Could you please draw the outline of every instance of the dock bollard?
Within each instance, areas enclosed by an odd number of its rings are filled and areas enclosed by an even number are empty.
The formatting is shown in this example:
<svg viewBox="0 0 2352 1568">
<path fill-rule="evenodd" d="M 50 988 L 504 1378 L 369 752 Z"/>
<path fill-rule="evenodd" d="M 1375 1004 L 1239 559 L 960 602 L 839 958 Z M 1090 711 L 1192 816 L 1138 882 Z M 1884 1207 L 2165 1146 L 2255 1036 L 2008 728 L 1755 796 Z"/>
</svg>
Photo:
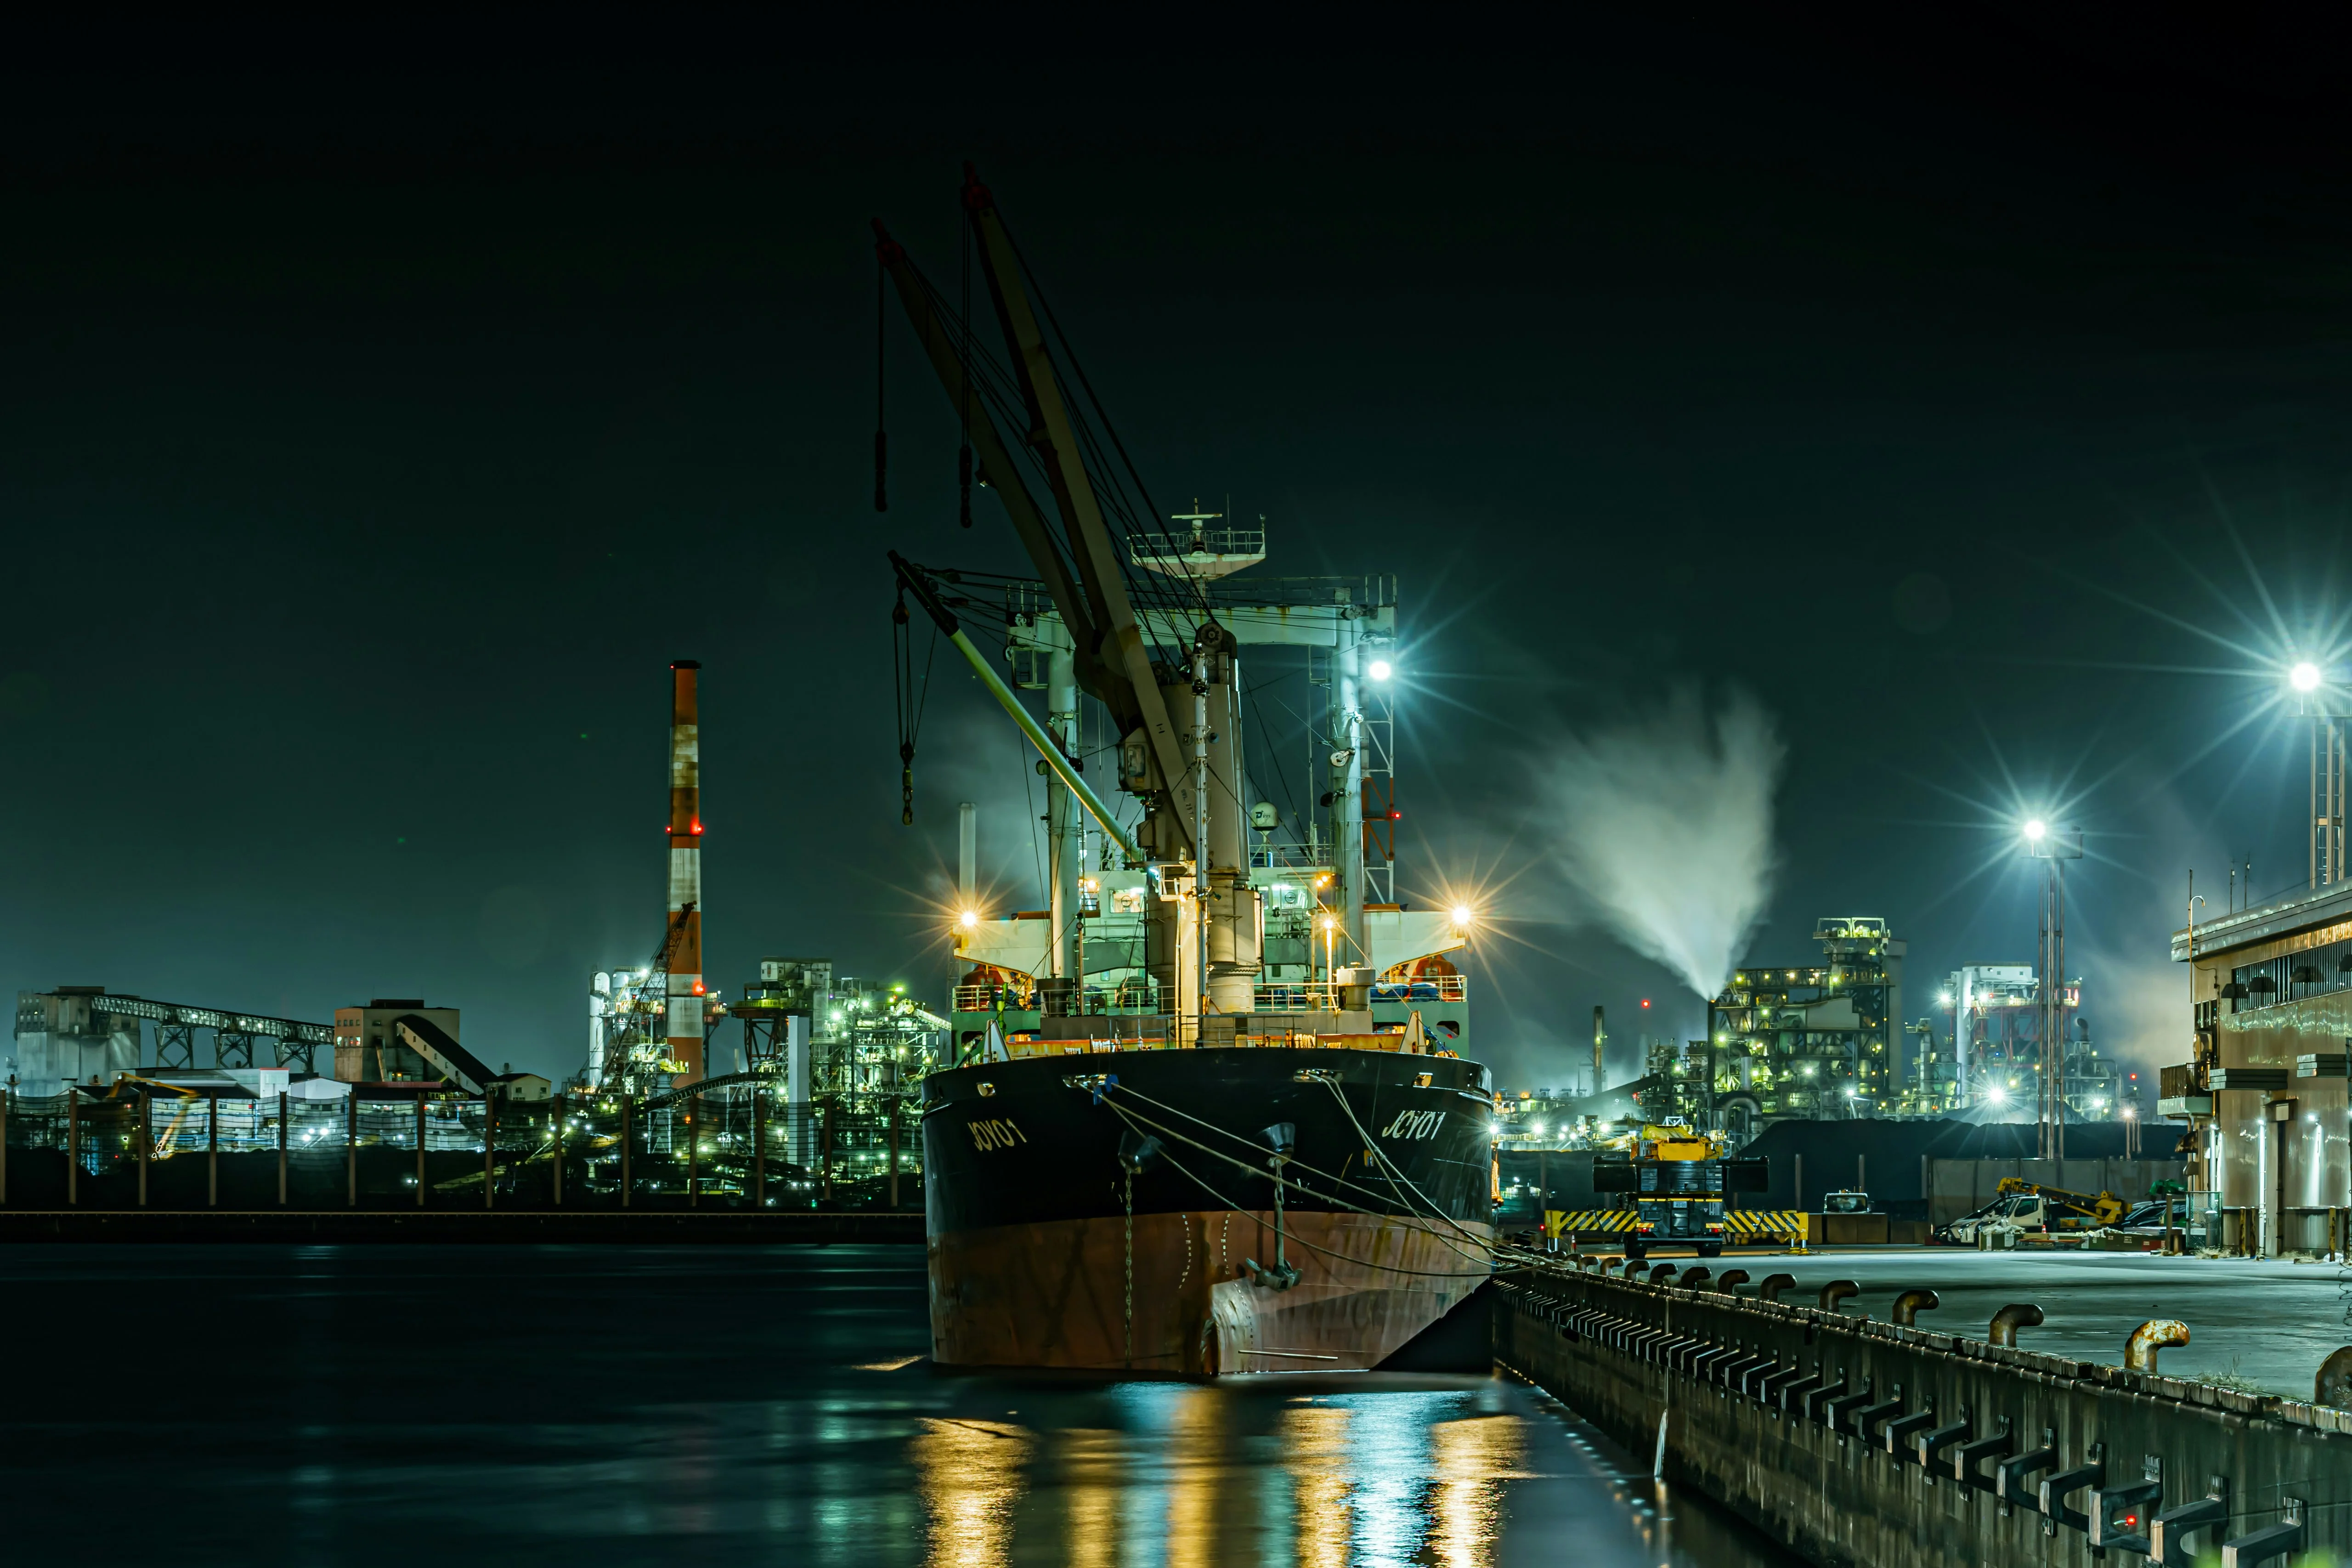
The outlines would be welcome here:
<svg viewBox="0 0 2352 1568">
<path fill-rule="evenodd" d="M 1659 1285 L 1666 1282 L 1678 1273 L 1677 1266 L 1671 1264 L 1659 1264 L 1651 1268 L 1648 1274 L 1648 1282 L 1653 1285 Z"/>
<path fill-rule="evenodd" d="M 1835 1312 L 1839 1310 L 1839 1305 L 1844 1299 L 1858 1294 L 1860 1289 L 1858 1283 L 1851 1279 L 1835 1279 L 1822 1287 L 1817 1300 L 1820 1310 Z"/>
<path fill-rule="evenodd" d="M 1689 1289 L 1698 1289 L 1712 1278 L 1712 1269 L 1703 1265 L 1683 1269 L 1674 1281 L 1678 1288 Z"/>
<path fill-rule="evenodd" d="M 2127 1370 L 2155 1373 L 2158 1369 L 2158 1352 L 2163 1348 L 2188 1344 L 2190 1340 L 2190 1331 L 2185 1322 L 2178 1320 L 2153 1320 L 2143 1323 L 2128 1336 L 2124 1364 Z"/>
<path fill-rule="evenodd" d="M 1994 1345 L 2015 1348 L 2017 1344 L 2017 1332 L 2020 1328 L 2040 1325 L 2044 1321 L 2044 1314 L 2038 1306 L 2029 1303 L 2016 1303 L 2004 1306 L 1990 1320 L 1988 1341 Z"/>
<path fill-rule="evenodd" d="M 2352 1408 L 2352 1345 L 2347 1345 L 2334 1352 L 2324 1361 L 2315 1375 L 2314 1404 L 2342 1408 Z"/>
<path fill-rule="evenodd" d="M 1728 1295 L 1736 1293 L 1736 1287 L 1749 1281 L 1751 1277 L 1748 1270 L 1734 1268 L 1726 1271 L 1712 1282 L 1712 1288 L 1716 1292 Z"/>
<path fill-rule="evenodd" d="M 1939 1309 L 1940 1300 L 1936 1290 L 1912 1288 L 1899 1294 L 1892 1307 L 1891 1321 L 1897 1326 L 1914 1327 L 1917 1310 Z"/>
<path fill-rule="evenodd" d="M 1786 1273 L 1777 1273 L 1767 1277 L 1760 1284 L 1758 1292 L 1759 1299 L 1770 1302 L 1777 1302 L 1781 1290 L 1793 1286 L 1798 1282 L 1793 1276 Z"/>
</svg>

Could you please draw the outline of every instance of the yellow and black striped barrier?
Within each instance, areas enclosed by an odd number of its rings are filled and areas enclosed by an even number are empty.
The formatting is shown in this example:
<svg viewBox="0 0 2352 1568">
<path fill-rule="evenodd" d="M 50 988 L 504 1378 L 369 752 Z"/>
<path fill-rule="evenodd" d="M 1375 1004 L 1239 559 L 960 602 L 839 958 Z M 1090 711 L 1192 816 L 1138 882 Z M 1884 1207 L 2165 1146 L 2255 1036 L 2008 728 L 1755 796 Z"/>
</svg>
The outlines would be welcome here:
<svg viewBox="0 0 2352 1568">
<path fill-rule="evenodd" d="M 1802 1238 L 1806 1233 L 1806 1215 L 1801 1211 L 1729 1211 L 1723 1215 L 1727 1234 L 1735 1235 Z"/>
<path fill-rule="evenodd" d="M 1637 1216 L 1633 1212 L 1622 1210 L 1599 1211 L 1548 1211 L 1549 1233 L 1556 1237 L 1578 1234 L 1609 1232 L 1630 1232 L 1634 1228 Z"/>
<path fill-rule="evenodd" d="M 1807 1218 L 1802 1211 L 1727 1211 L 1722 1217 L 1725 1239 L 1749 1241 L 1783 1240 L 1801 1246 L 1807 1234 Z M 1632 1233 L 1637 1227 L 1638 1215 L 1633 1210 L 1603 1210 L 1600 1211 L 1547 1211 L 1547 1233 L 1555 1238 L 1581 1235 Z"/>
</svg>

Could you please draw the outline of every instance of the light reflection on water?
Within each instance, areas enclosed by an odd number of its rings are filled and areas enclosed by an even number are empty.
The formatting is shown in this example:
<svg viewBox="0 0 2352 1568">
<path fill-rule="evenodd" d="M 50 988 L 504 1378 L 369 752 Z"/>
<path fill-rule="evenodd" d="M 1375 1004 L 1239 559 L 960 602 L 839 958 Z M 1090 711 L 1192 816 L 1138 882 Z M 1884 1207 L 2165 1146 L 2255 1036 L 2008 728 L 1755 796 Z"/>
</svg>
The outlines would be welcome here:
<svg viewBox="0 0 2352 1568">
<path fill-rule="evenodd" d="M 158 1377 L 152 1360 L 130 1355 L 23 1354 L 11 1365 L 11 1421 L 0 1425 L 0 1469 L 10 1477 L 10 1560 L 328 1564 L 346 1568 L 493 1560 L 512 1568 L 782 1563 L 910 1568 L 1216 1568 L 1242 1564 L 1730 1568 L 1770 1554 L 1703 1508 L 1668 1509 L 1659 1489 L 1534 1391 L 1499 1378 L 1301 1374 L 1190 1384 L 954 1376 L 911 1360 L 929 1341 L 921 1251 L 908 1247 L 272 1247 L 0 1248 L 0 1343 L 47 1345 L 64 1323 L 89 1347 L 142 1343 L 159 1295 L 191 1345 L 247 1344 L 257 1321 L 275 1325 L 268 1352 L 202 1375 Z M 466 1355 L 405 1354 L 428 1324 L 462 1324 Z M 139 1507 L 121 1507 L 122 1476 L 136 1477 Z"/>
<path fill-rule="evenodd" d="M 926 1416 L 909 1444 L 919 1471 L 932 1568 L 998 1568 L 1047 1561 L 1104 1568 L 1205 1568 L 1232 1563 L 1298 1563 L 1304 1568 L 1377 1568 L 1387 1563 L 1471 1568 L 1550 1558 L 1572 1541 L 1580 1564 L 1723 1564 L 1757 1561 L 1750 1547 L 1719 1521 L 1677 1552 L 1647 1486 L 1626 1485 L 1587 1437 L 1527 1391 L 1498 1380 L 1381 1378 L 1318 1379 L 1311 1393 L 1270 1378 L 1203 1385 L 1157 1383 L 1051 1388 L 957 1380 L 965 1399 L 1001 1389 L 1020 1410 L 992 1422 Z"/>
</svg>

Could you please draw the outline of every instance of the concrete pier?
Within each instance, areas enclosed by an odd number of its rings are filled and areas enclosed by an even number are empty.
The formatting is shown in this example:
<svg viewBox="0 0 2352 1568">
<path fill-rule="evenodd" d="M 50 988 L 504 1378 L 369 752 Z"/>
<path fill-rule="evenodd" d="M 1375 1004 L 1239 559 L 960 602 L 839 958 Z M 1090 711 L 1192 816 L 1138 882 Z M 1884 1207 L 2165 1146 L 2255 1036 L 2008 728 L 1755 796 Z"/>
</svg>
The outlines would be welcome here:
<svg viewBox="0 0 2352 1568">
<path fill-rule="evenodd" d="M 1870 1321 L 1838 1310 L 1843 1280 L 1783 1303 L 1584 1274 L 1514 1275 L 1496 1289 L 1496 1358 L 1641 1455 L 1656 1454 L 1665 1480 L 1696 1489 L 1816 1563 L 1887 1568 L 1947 1568 L 1957 1563 L 2084 1568 L 2116 1552 L 2184 1563 L 2215 1551 L 2232 1568 L 2352 1544 L 2352 1412 L 1987 1342 L 1975 1324 L 1956 1334 Z M 2158 1549 L 2159 1518 L 2172 1550 Z"/>
</svg>

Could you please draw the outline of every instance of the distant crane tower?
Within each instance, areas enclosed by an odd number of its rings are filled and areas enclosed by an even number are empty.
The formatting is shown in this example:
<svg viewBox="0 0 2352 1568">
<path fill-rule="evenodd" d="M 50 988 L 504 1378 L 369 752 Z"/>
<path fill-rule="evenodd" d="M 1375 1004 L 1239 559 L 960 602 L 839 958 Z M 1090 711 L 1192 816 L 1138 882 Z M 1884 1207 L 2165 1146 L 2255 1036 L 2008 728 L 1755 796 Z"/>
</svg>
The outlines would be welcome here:
<svg viewBox="0 0 2352 1568">
<path fill-rule="evenodd" d="M 1603 1072 L 1603 1057 L 1606 1039 L 1604 1006 L 1596 1004 L 1593 1009 L 1592 1070 L 1591 1093 L 1599 1095 L 1605 1086 Z"/>
</svg>

